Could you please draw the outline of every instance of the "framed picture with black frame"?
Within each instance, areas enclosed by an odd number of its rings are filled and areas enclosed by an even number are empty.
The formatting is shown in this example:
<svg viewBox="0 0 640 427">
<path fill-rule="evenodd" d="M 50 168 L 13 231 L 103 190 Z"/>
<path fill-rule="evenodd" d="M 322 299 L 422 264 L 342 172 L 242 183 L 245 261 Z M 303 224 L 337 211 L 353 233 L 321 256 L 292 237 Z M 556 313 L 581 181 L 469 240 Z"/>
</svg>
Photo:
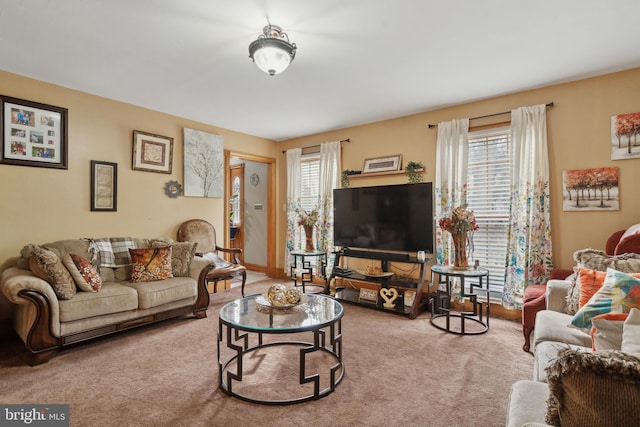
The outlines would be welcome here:
<svg viewBox="0 0 640 427">
<path fill-rule="evenodd" d="M 108 162 L 91 160 L 91 211 L 117 211 L 117 163 Z"/>
<path fill-rule="evenodd" d="M 67 109 L 21 99 L 0 95 L 0 132 L 2 140 L 2 148 L 0 158 L 0 163 L 14 165 L 64 169 L 68 169 L 67 126 L 68 128 Z"/>
</svg>

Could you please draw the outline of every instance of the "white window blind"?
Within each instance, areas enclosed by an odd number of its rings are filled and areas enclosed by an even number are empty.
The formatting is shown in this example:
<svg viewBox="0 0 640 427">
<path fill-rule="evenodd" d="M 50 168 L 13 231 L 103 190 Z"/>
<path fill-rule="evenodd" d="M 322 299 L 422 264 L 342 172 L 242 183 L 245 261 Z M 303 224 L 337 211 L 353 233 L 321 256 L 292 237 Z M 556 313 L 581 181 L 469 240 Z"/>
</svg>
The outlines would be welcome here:
<svg viewBox="0 0 640 427">
<path fill-rule="evenodd" d="M 479 261 L 480 265 L 489 270 L 491 297 L 501 297 L 505 279 L 505 270 L 507 251 L 507 237 L 509 221 L 510 193 L 510 135 L 509 128 L 501 128 L 488 131 L 471 132 L 469 136 L 468 195 L 469 208 L 474 211 L 479 228 L 473 235 L 473 259 Z"/>
<path fill-rule="evenodd" d="M 301 164 L 301 196 L 300 201 L 302 208 L 309 212 L 310 211 L 317 207 L 320 193 L 320 164 L 319 155 L 313 155 L 303 156 Z"/>
<path fill-rule="evenodd" d="M 309 155 L 303 156 L 301 163 L 301 190 L 300 203 L 302 208 L 309 212 L 318 207 L 318 203 L 320 194 L 320 159 L 319 154 Z M 305 259 L 315 268 L 316 268 L 317 257 L 310 257 Z M 301 225 L 300 227 L 302 235 L 304 236 Z"/>
</svg>

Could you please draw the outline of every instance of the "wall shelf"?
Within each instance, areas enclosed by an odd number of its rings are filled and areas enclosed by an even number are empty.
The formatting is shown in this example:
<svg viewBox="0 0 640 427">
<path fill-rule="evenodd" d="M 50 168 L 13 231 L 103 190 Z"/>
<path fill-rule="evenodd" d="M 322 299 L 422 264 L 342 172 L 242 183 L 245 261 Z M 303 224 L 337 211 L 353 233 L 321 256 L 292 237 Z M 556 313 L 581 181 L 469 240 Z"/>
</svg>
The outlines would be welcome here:
<svg viewBox="0 0 640 427">
<path fill-rule="evenodd" d="M 368 177 L 384 176 L 397 175 L 405 174 L 405 170 L 403 169 L 401 170 L 394 171 L 376 172 L 365 173 L 350 175 L 347 177 L 350 179 L 356 179 Z M 423 173 L 425 172 L 424 168 L 417 171 Z"/>
</svg>

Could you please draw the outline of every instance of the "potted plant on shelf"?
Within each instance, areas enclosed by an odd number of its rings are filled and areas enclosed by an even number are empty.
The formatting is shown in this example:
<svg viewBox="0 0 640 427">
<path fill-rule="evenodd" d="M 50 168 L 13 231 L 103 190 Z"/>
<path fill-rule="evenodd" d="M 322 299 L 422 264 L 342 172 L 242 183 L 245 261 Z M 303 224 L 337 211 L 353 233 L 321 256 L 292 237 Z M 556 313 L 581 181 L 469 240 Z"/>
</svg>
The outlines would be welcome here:
<svg viewBox="0 0 640 427">
<path fill-rule="evenodd" d="M 407 175 L 409 183 L 419 183 L 423 181 L 422 173 L 425 169 L 423 163 L 419 162 L 409 161 L 405 167 L 405 174 Z"/>
<path fill-rule="evenodd" d="M 350 177 L 348 176 L 361 174 L 361 171 L 351 170 L 347 169 L 342 171 L 341 180 L 341 184 L 342 188 L 348 188 L 350 184 L 349 178 Z"/>
</svg>

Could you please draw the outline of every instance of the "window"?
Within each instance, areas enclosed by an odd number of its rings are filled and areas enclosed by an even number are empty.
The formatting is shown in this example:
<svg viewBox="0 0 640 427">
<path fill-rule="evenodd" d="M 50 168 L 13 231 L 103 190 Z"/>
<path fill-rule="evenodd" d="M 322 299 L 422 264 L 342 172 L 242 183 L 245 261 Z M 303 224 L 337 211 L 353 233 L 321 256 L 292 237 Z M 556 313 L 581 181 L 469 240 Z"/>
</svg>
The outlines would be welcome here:
<svg viewBox="0 0 640 427">
<path fill-rule="evenodd" d="M 318 207 L 320 192 L 320 158 L 318 153 L 302 156 L 301 167 L 301 184 L 300 203 L 302 208 L 309 212 Z M 305 260 L 310 263 L 313 267 L 315 269 L 317 265 L 317 257 L 310 257 Z M 304 236 L 304 232 L 300 226 L 300 232 L 302 236 Z"/>
<path fill-rule="evenodd" d="M 301 164 L 301 193 L 300 201 L 301 207 L 307 211 L 310 211 L 317 207 L 320 194 L 320 158 L 318 154 L 309 155 L 303 156 Z"/>
<path fill-rule="evenodd" d="M 469 137 L 468 196 L 469 208 L 474 211 L 479 228 L 473 235 L 473 259 L 479 261 L 481 266 L 489 270 L 491 297 L 501 297 L 505 280 L 505 268 L 507 252 L 507 236 L 509 223 L 510 201 L 510 133 L 509 128 L 500 128 L 487 131 L 470 132 Z"/>
</svg>

